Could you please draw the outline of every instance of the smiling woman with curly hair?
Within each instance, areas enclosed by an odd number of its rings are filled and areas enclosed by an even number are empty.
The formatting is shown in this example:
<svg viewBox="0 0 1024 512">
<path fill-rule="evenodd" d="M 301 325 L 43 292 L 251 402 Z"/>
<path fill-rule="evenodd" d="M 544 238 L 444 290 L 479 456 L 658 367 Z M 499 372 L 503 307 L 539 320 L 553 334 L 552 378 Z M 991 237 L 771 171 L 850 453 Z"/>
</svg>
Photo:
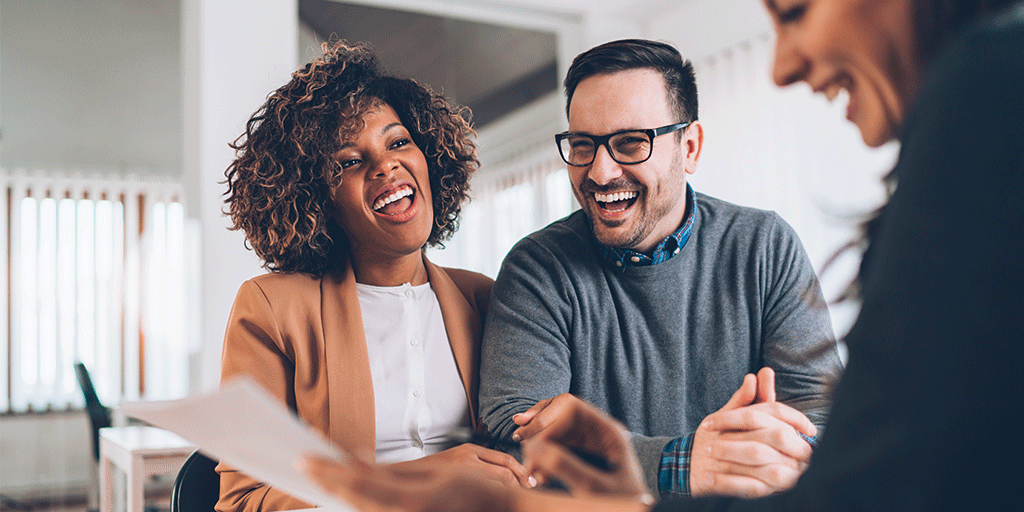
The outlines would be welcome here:
<svg viewBox="0 0 1024 512">
<path fill-rule="evenodd" d="M 232 146 L 238 155 L 226 171 L 228 214 L 270 273 L 249 280 L 239 289 L 228 324 L 222 357 L 222 381 L 241 375 L 252 377 L 304 420 L 351 454 L 374 454 L 377 462 L 396 463 L 416 470 L 439 465 L 465 467 L 510 484 L 530 482 L 524 468 L 507 454 L 459 442 L 466 427 L 478 428 L 476 409 L 478 348 L 492 280 L 474 272 L 437 267 L 426 259 L 423 248 L 444 242 L 456 230 L 470 175 L 478 167 L 471 128 L 460 110 L 420 83 L 386 75 L 367 46 L 342 43 L 326 45 L 324 55 L 293 74 L 289 82 L 271 94 Z M 302 509 L 311 506 L 221 464 L 221 498 L 216 509 L 222 512 Z"/>
<path fill-rule="evenodd" d="M 327 49 L 324 55 L 293 75 L 292 81 L 278 89 L 246 124 L 246 132 L 232 144 L 238 155 L 226 172 L 228 189 L 226 202 L 235 229 L 244 230 L 248 243 L 264 261 L 264 266 L 273 272 L 301 272 L 320 275 L 339 264 L 337 246 L 345 241 L 332 217 L 330 191 L 341 182 L 343 166 L 334 156 L 345 140 L 360 130 L 365 113 L 385 103 L 392 107 L 426 157 L 433 196 L 433 225 L 426 243 L 434 246 L 449 238 L 457 228 L 460 209 L 467 196 L 469 176 L 478 166 L 468 122 L 444 98 L 412 80 L 383 76 L 375 55 L 365 46 L 339 43 Z"/>
</svg>

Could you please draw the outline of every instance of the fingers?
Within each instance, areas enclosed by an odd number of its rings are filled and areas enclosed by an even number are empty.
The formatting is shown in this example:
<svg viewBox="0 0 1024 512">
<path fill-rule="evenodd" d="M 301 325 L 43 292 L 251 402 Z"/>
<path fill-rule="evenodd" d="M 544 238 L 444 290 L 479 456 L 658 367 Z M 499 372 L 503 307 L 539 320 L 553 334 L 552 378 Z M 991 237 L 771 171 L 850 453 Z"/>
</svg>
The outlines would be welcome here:
<svg viewBox="0 0 1024 512">
<path fill-rule="evenodd" d="M 513 483 L 517 482 L 525 488 L 531 488 L 536 486 L 536 481 L 529 471 L 512 456 L 506 453 L 481 447 L 476 453 L 478 458 L 483 462 L 493 465 L 499 471 L 492 473 L 508 483 Z M 510 472 L 512 478 L 510 482 L 505 476 Z"/>
<path fill-rule="evenodd" d="M 715 479 L 728 475 L 752 479 L 761 483 L 771 492 L 787 489 L 796 483 L 805 466 L 804 464 L 761 443 L 750 441 L 718 441 L 709 446 L 711 463 L 707 465 L 707 471 L 704 477 L 708 478 L 707 474 L 713 474 Z M 719 492 L 731 492 L 748 497 L 750 492 L 764 492 L 764 488 L 759 489 L 758 485 L 743 479 L 720 479 L 718 483 L 740 487 L 727 488 L 717 488 Z"/>
<path fill-rule="evenodd" d="M 757 378 L 752 374 L 746 374 L 740 387 L 732 396 L 729 400 L 719 411 L 731 410 L 746 406 L 752 403 L 756 397 L 757 393 Z"/>
<path fill-rule="evenodd" d="M 759 498 L 789 487 L 774 488 L 763 481 L 749 476 L 724 473 L 707 472 L 701 476 L 701 481 L 692 483 L 708 489 L 714 489 L 714 495 L 734 496 L 744 498 Z"/>
<path fill-rule="evenodd" d="M 528 423 L 553 400 L 551 399 L 546 399 L 538 402 L 524 412 L 513 415 L 513 422 L 522 427 Z"/>
<path fill-rule="evenodd" d="M 512 439 L 517 442 L 531 438 L 561 419 L 566 421 L 566 416 L 571 415 L 571 411 L 581 400 L 568 393 L 564 393 L 553 398 L 540 401 L 528 410 L 520 415 L 518 419 L 513 418 L 516 423 L 522 426 L 513 432 Z"/>
<path fill-rule="evenodd" d="M 817 434 L 817 428 L 803 413 L 787 405 L 777 402 L 760 404 L 735 410 L 716 413 L 705 419 L 702 426 L 708 429 L 719 431 L 742 430 L 751 430 L 771 428 L 781 422 L 806 435 L 813 436 Z"/>
<path fill-rule="evenodd" d="M 635 455 L 605 470 L 588 463 L 564 446 L 539 439 L 536 439 L 524 444 L 524 453 L 526 454 L 530 471 L 537 475 L 539 481 L 556 480 L 566 487 L 572 495 L 591 494 L 629 496 L 649 505 L 654 503 L 654 499 L 647 487 Z"/>
<path fill-rule="evenodd" d="M 775 376 L 773 368 L 768 367 L 764 367 L 757 373 L 757 392 L 755 400 L 756 403 L 772 402 L 776 402 L 775 381 Z"/>
<path fill-rule="evenodd" d="M 712 494 L 737 496 L 750 498 L 762 496 L 792 487 L 806 467 L 804 463 L 777 451 L 763 443 L 751 441 L 729 441 L 717 440 L 704 446 L 699 453 L 695 451 L 692 455 L 690 479 L 691 491 L 695 497 Z"/>
<path fill-rule="evenodd" d="M 563 483 L 572 493 L 584 492 L 593 493 L 606 492 L 616 486 L 615 477 L 611 474 L 600 470 L 580 459 L 570 451 L 555 443 L 546 442 L 541 440 L 535 440 L 524 444 L 524 453 L 527 458 L 530 472 L 538 476 L 541 483 L 553 479 Z"/>
<path fill-rule="evenodd" d="M 798 471 L 801 466 L 801 458 L 778 450 L 767 444 L 752 440 L 733 440 L 721 439 L 707 445 L 706 449 L 712 461 L 716 464 L 721 464 L 726 466 L 710 468 L 713 470 L 722 472 L 733 466 L 754 467 L 774 465 L 781 465 Z M 809 445 L 807 449 L 809 455 L 810 450 Z M 740 474 L 748 474 L 746 471 Z"/>
</svg>

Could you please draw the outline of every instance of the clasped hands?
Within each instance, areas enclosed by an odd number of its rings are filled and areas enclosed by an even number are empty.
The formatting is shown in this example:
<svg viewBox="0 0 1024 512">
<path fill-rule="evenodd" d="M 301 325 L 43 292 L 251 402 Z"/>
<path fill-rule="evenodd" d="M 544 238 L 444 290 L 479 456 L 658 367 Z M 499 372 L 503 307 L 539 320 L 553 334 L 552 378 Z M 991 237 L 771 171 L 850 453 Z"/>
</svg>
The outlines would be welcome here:
<svg viewBox="0 0 1024 512">
<path fill-rule="evenodd" d="M 766 366 L 755 375 L 747 374 L 741 386 L 723 407 L 703 420 L 694 434 L 690 463 L 690 491 L 692 496 L 725 495 L 751 498 L 768 495 L 792 487 L 809 463 L 813 448 L 800 434 L 812 437 L 818 433 L 815 425 L 801 412 L 776 400 L 774 371 Z"/>
<path fill-rule="evenodd" d="M 771 494 L 791 487 L 809 463 L 813 448 L 799 435 L 815 436 L 816 428 L 804 414 L 776 400 L 774 370 L 764 367 L 756 375 L 748 374 L 740 387 L 723 407 L 703 420 L 694 434 L 690 458 L 689 484 L 692 496 L 720 495 L 755 497 Z M 638 464 L 629 443 L 629 435 L 621 425 L 572 395 L 564 394 L 540 402 L 512 419 L 521 427 L 513 432 L 513 439 L 523 441 L 527 470 L 539 480 L 555 478 L 575 494 L 616 494 L 643 497 L 647 491 Z M 601 471 L 577 458 L 564 445 L 599 453 L 608 458 L 610 470 Z"/>
</svg>

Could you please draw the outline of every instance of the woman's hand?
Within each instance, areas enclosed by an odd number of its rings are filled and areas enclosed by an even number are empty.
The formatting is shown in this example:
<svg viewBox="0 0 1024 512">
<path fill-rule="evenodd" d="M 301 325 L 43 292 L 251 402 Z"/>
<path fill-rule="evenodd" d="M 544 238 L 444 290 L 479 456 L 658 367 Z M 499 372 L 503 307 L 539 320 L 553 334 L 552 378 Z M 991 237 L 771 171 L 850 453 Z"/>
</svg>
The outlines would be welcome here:
<svg viewBox="0 0 1024 512">
<path fill-rule="evenodd" d="M 517 484 L 529 488 L 535 487 L 536 483 L 524 466 L 517 461 L 513 456 L 502 452 L 467 443 L 418 459 L 391 464 L 390 466 L 403 471 L 424 471 L 434 467 L 462 468 L 488 479 L 507 485 L 513 485 Z"/>
<path fill-rule="evenodd" d="M 300 461 L 304 473 L 325 490 L 361 510 L 375 512 L 507 512 L 573 510 L 585 510 L 589 512 L 646 512 L 650 506 L 633 499 L 594 497 L 581 499 L 558 493 L 534 490 L 528 491 L 516 486 L 504 485 L 462 468 L 443 465 L 421 468 L 399 468 L 397 464 L 378 466 L 354 459 L 347 463 L 313 457 L 308 457 Z"/>
<path fill-rule="evenodd" d="M 575 496 L 586 495 L 609 495 L 628 496 L 648 505 L 654 501 L 644 481 L 639 463 L 631 444 L 631 434 L 619 423 L 595 407 L 570 394 L 564 394 L 542 401 L 527 411 L 514 417 L 514 421 L 521 427 L 514 432 L 514 436 L 522 440 L 527 469 L 540 480 L 557 479 Z M 578 450 L 603 457 L 608 463 L 608 469 L 601 469 L 584 461 L 572 450 Z"/>
<path fill-rule="evenodd" d="M 512 511 L 518 486 L 509 486 L 484 476 L 481 472 L 470 469 L 475 463 L 464 465 L 443 463 L 435 464 L 415 464 L 399 463 L 387 465 L 374 465 L 354 459 L 346 464 L 317 457 L 307 457 L 300 462 L 304 473 L 325 490 L 363 511 L 444 512 Z M 460 453 L 456 458 L 461 458 L 467 450 L 456 448 Z"/>
</svg>

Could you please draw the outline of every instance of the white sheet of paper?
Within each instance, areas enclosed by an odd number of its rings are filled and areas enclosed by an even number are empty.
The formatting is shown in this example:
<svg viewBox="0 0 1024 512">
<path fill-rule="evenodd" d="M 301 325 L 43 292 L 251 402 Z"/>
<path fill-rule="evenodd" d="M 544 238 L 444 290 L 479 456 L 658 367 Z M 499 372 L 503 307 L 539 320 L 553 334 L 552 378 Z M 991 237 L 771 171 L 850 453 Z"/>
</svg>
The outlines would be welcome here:
<svg viewBox="0 0 1024 512">
<path fill-rule="evenodd" d="M 344 461 L 348 458 L 342 451 L 298 419 L 258 384 L 247 377 L 242 377 L 223 384 L 220 389 L 211 393 L 173 401 L 131 403 L 123 406 L 125 414 L 172 432 L 197 445 L 201 451 L 234 467 L 250 476 L 307 502 L 341 512 L 355 510 L 349 504 L 322 490 L 294 467 L 296 459 L 305 454 L 313 454 Z"/>
</svg>

